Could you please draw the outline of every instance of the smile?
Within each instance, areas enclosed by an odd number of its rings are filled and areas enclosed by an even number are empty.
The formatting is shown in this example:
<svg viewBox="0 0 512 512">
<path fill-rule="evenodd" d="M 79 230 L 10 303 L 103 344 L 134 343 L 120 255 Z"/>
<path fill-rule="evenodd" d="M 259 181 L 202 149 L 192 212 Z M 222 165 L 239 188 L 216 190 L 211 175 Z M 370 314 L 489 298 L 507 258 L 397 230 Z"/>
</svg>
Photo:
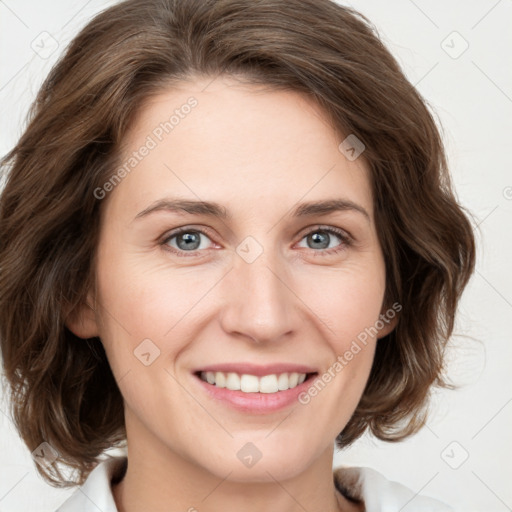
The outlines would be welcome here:
<svg viewBox="0 0 512 512">
<path fill-rule="evenodd" d="M 202 371 L 197 374 L 203 381 L 220 388 L 226 388 L 233 391 L 241 391 L 245 393 L 276 393 L 297 387 L 305 381 L 310 374 L 293 372 L 291 373 L 271 374 L 258 377 L 250 374 L 239 374 L 235 372 L 224 372 Z"/>
<path fill-rule="evenodd" d="M 300 405 L 298 398 L 314 381 L 319 374 L 318 372 L 298 372 L 266 373 L 255 371 L 261 375 L 255 375 L 251 373 L 239 373 L 231 371 L 210 370 L 200 370 L 193 372 L 194 381 L 199 385 L 199 393 L 204 395 L 214 404 L 236 410 L 243 413 L 252 415 L 256 414 L 261 415 L 277 412 L 292 406 Z"/>
</svg>

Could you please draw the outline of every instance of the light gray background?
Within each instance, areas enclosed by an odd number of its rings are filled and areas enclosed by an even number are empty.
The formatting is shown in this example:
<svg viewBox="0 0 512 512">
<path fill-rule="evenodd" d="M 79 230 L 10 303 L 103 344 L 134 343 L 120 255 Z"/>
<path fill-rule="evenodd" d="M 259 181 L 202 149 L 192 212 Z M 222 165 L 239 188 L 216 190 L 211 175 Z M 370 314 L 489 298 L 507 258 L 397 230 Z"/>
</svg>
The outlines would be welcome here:
<svg viewBox="0 0 512 512">
<path fill-rule="evenodd" d="M 434 496 L 464 511 L 500 512 L 512 509 L 512 445 L 510 433 L 512 414 L 512 388 L 510 384 L 512 349 L 509 322 L 512 317 L 512 275 L 508 262 L 512 260 L 510 228 L 512 216 L 512 179 L 510 149 L 512 137 L 512 68 L 509 63 L 512 52 L 512 0 L 482 0 L 470 2 L 459 0 L 397 0 L 385 2 L 367 0 L 348 3 L 368 16 L 376 25 L 384 41 L 399 60 L 407 76 L 435 110 L 443 126 L 454 182 L 461 202 L 473 212 L 478 230 L 478 269 L 462 300 L 450 366 L 451 375 L 462 385 L 461 390 L 436 393 L 428 426 L 417 436 L 398 444 L 386 444 L 366 436 L 345 452 L 336 454 L 335 465 L 345 464 L 369 466 L 423 494 Z M 0 155 L 11 148 L 22 131 L 24 115 L 44 77 L 67 43 L 94 13 L 114 3 L 101 0 L 46 1 L 0 0 Z M 72 491 L 52 489 L 37 474 L 29 452 L 19 439 L 8 418 L 6 403 L 0 403 L 0 511 L 54 510 Z M 415 510 L 413 501 L 403 506 L 403 512 Z"/>
</svg>

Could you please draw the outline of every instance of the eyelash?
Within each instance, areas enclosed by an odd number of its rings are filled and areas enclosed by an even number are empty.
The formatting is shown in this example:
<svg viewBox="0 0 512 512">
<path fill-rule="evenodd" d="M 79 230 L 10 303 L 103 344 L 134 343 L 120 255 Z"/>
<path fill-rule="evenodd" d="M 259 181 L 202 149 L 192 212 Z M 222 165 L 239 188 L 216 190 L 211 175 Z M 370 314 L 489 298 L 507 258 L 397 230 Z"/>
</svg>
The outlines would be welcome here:
<svg viewBox="0 0 512 512">
<path fill-rule="evenodd" d="M 325 255 L 333 255 L 343 251 L 352 245 L 353 241 L 352 237 L 342 230 L 334 227 L 317 225 L 312 230 L 305 233 L 301 238 L 301 240 L 314 233 L 319 232 L 333 234 L 339 237 L 342 243 L 337 247 L 329 249 L 317 250 L 311 249 L 313 252 L 315 257 Z M 187 226 L 185 226 L 167 234 L 160 244 L 167 250 L 180 257 L 198 257 L 196 253 L 204 251 L 197 249 L 193 251 L 187 251 L 177 250 L 167 245 L 170 240 L 182 234 L 191 232 L 203 234 L 209 238 L 212 238 L 210 231 L 205 228 L 198 229 Z"/>
</svg>

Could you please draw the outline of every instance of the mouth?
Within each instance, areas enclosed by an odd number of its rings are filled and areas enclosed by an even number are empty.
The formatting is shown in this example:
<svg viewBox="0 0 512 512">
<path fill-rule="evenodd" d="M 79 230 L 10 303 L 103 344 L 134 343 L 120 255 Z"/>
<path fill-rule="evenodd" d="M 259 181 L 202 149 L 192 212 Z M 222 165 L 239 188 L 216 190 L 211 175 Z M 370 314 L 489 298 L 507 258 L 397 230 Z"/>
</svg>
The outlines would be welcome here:
<svg viewBox="0 0 512 512">
<path fill-rule="evenodd" d="M 261 375 L 256 375 L 249 373 L 241 373 L 230 371 L 210 371 L 199 370 L 193 374 L 202 381 L 210 386 L 223 389 L 230 391 L 236 391 L 247 394 L 277 394 L 301 387 L 306 381 L 310 381 L 318 375 L 318 372 L 290 372 L 272 373 Z"/>
<path fill-rule="evenodd" d="M 262 415 L 276 413 L 292 406 L 303 406 L 300 397 L 313 383 L 319 374 L 315 372 L 284 372 L 271 374 L 256 370 L 251 373 L 244 373 L 220 371 L 215 371 L 211 370 L 201 370 L 193 372 L 193 381 L 197 383 L 198 393 L 203 395 L 215 406 L 225 407 L 247 415 Z M 254 373 L 261 373 L 255 376 Z"/>
<path fill-rule="evenodd" d="M 205 396 L 215 406 L 225 407 L 247 414 L 265 414 L 280 411 L 293 405 L 303 405 L 299 398 L 313 383 L 319 375 L 318 368 L 305 365 L 286 362 L 262 365 L 246 362 L 234 362 L 228 363 L 214 364 L 196 368 L 192 372 L 194 387 L 198 393 Z"/>
</svg>

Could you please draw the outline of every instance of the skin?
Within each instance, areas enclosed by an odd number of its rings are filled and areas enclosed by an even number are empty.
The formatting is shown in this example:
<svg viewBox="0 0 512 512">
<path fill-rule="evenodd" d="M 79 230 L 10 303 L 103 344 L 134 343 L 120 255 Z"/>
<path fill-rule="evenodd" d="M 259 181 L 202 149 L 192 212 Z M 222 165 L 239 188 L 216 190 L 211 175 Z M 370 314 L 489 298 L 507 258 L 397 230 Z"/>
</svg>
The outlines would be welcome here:
<svg viewBox="0 0 512 512">
<path fill-rule="evenodd" d="M 125 156 L 140 147 L 155 127 L 194 95 L 199 104 L 106 197 L 96 261 L 96 294 L 90 291 L 90 307 L 85 307 L 67 326 L 82 338 L 100 336 L 124 399 L 129 461 L 126 477 L 112 489 L 120 512 L 186 510 L 264 512 L 360 510 L 335 490 L 332 477 L 334 440 L 353 414 L 368 378 L 378 338 L 374 338 L 306 405 L 297 403 L 281 411 L 265 414 L 244 413 L 207 397 L 190 372 L 208 364 L 245 361 L 262 364 L 281 362 L 308 364 L 325 372 L 366 327 L 373 326 L 384 311 L 385 267 L 375 228 L 368 172 L 363 156 L 351 162 L 337 149 L 342 139 L 316 104 L 294 91 L 272 91 L 223 76 L 213 81 L 200 77 L 154 96 L 140 112 L 125 141 Z M 162 210 L 135 220 L 136 215 L 159 198 L 172 197 L 219 202 L 231 212 L 232 220 Z M 352 209 L 306 218 L 292 218 L 290 213 L 299 202 L 346 198 L 365 208 L 369 218 Z M 181 226 L 210 231 L 200 236 L 201 247 L 190 250 L 176 237 L 164 242 L 170 231 Z M 327 235 L 326 249 L 306 235 L 319 232 L 318 225 L 342 229 L 354 239 L 349 246 L 334 234 Z M 264 251 L 250 264 L 236 253 L 237 246 L 249 235 L 256 240 Z M 142 340 L 149 338 L 161 353 L 148 367 L 133 355 Z M 249 441 L 258 447 L 263 457 L 249 469 L 235 455 Z M 384 337 L 395 326 L 390 322 L 377 336 Z M 340 247 L 338 254 L 326 252 Z"/>
</svg>

